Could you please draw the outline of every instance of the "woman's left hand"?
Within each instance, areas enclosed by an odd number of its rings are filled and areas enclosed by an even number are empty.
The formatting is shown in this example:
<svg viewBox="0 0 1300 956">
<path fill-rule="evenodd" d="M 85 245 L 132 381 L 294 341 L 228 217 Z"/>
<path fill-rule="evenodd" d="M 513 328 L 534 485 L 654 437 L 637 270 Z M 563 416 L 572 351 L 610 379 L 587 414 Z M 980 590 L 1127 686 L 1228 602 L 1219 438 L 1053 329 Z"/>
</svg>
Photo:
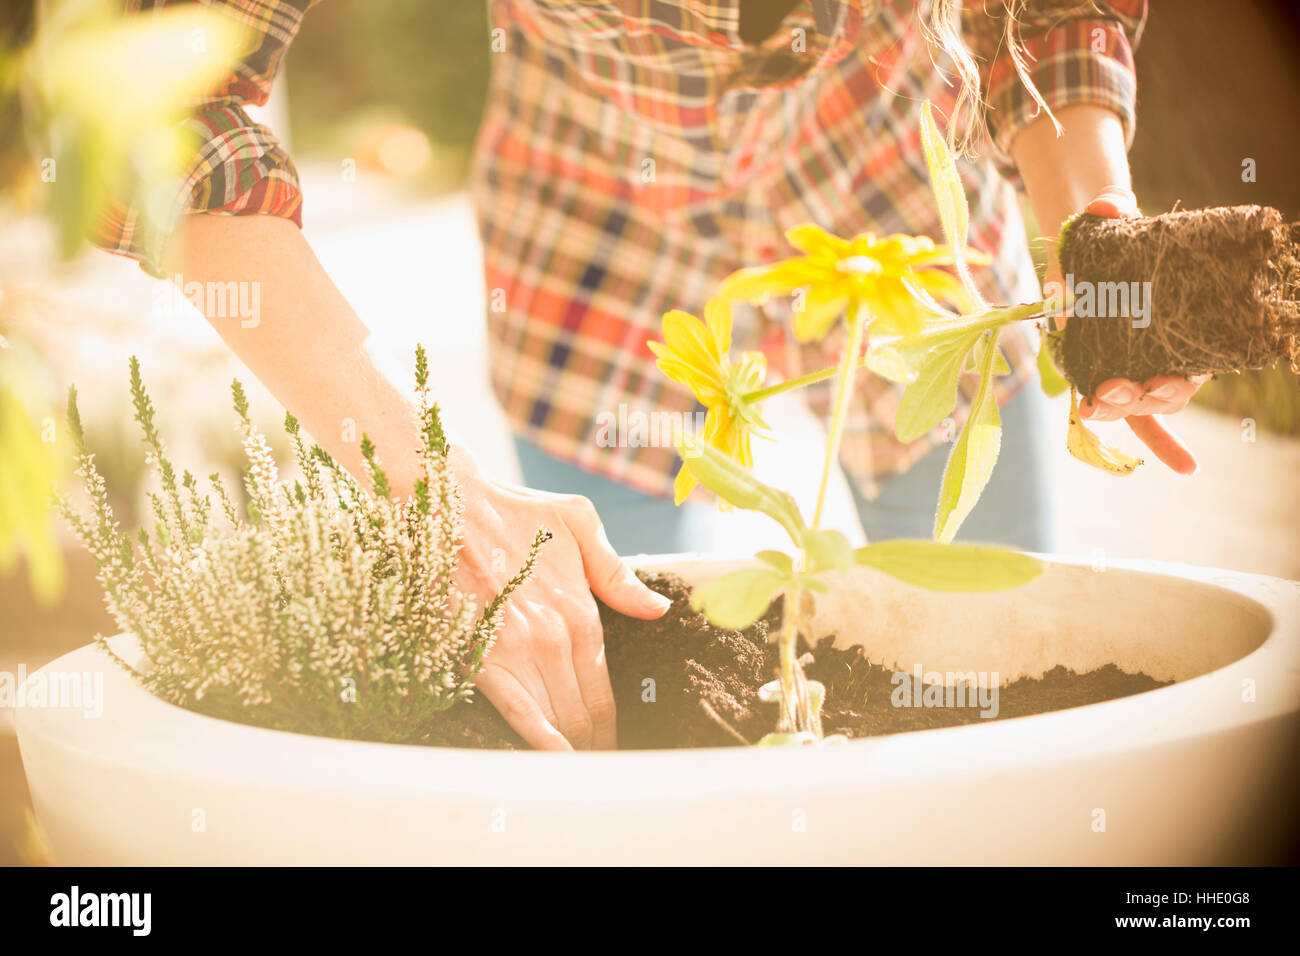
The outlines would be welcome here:
<svg viewBox="0 0 1300 956">
<path fill-rule="evenodd" d="M 1179 438 L 1169 430 L 1159 416 L 1181 411 L 1209 376 L 1197 377 L 1191 380 L 1175 376 L 1159 376 L 1140 382 L 1117 378 L 1103 381 L 1092 396 L 1088 396 L 1079 404 L 1082 418 L 1097 421 L 1126 420 L 1132 430 L 1162 462 L 1179 474 L 1193 474 L 1198 466 L 1195 456 Z M 1085 207 L 1085 213 L 1108 218 L 1128 218 L 1140 215 L 1134 195 L 1130 190 L 1112 185 L 1104 190 Z M 1054 265 L 1046 283 L 1061 282 L 1059 267 Z"/>
</svg>

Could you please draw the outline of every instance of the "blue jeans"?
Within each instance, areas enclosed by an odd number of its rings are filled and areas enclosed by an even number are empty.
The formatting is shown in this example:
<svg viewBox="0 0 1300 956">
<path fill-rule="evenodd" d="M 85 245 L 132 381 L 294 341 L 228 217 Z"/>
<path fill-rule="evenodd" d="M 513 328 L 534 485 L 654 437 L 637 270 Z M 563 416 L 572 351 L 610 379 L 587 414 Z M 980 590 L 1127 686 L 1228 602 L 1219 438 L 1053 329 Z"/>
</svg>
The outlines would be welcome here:
<svg viewBox="0 0 1300 956">
<path fill-rule="evenodd" d="M 1026 385 L 1001 411 L 1003 438 L 999 459 L 985 492 L 960 529 L 957 539 L 1002 544 L 1039 552 L 1053 551 L 1051 456 L 1044 447 L 1044 436 L 1051 434 L 1048 418 L 1050 404 L 1035 381 Z M 713 551 L 717 526 L 711 505 L 691 503 L 676 507 L 670 499 L 653 497 L 555 458 L 530 441 L 516 436 L 515 443 L 525 485 L 542 490 L 580 494 L 592 499 L 612 544 L 620 554 L 691 552 Z M 867 499 L 849 482 L 868 541 L 896 538 L 931 538 L 942 475 L 952 446 L 946 444 L 931 451 L 907 472 L 888 481 L 874 501 Z"/>
</svg>

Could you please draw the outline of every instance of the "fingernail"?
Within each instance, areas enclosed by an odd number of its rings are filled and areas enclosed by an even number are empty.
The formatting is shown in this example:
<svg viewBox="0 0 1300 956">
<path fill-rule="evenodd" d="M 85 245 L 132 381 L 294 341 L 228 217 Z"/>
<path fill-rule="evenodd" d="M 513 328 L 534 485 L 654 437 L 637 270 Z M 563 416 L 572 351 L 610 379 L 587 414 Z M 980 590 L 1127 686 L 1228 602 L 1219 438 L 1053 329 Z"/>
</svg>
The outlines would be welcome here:
<svg viewBox="0 0 1300 956">
<path fill-rule="evenodd" d="M 1165 384 L 1149 392 L 1154 397 L 1160 399 L 1168 399 L 1173 398 L 1176 393 L 1176 387 L 1171 384 Z"/>
<path fill-rule="evenodd" d="M 656 592 L 651 591 L 646 601 L 647 606 L 661 613 L 665 612 L 672 606 L 672 601 L 668 598 Z"/>
<path fill-rule="evenodd" d="M 1119 405 L 1128 405 L 1134 398 L 1133 390 L 1126 386 L 1116 386 L 1105 393 L 1099 395 L 1100 400 L 1110 404 Z"/>
<path fill-rule="evenodd" d="M 1099 193 L 1097 198 L 1124 199 L 1135 199 L 1135 195 L 1132 190 L 1116 185 L 1111 185 L 1106 187 Z"/>
<path fill-rule="evenodd" d="M 1100 193 L 1097 198 L 1111 201 L 1119 208 L 1126 208 L 1134 206 L 1136 202 L 1136 198 L 1133 192 L 1122 187 L 1113 186 L 1107 188 Z"/>
</svg>

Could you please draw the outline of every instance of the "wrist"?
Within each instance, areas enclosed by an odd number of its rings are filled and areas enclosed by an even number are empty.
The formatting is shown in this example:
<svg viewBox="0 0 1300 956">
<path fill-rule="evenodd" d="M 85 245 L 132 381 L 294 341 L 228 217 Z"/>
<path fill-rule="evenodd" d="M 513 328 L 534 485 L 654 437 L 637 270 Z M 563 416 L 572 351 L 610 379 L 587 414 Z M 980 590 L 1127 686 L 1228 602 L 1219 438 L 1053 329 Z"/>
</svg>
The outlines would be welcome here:
<svg viewBox="0 0 1300 956">
<path fill-rule="evenodd" d="M 1059 137 L 1046 116 L 1028 126 L 1014 139 L 1012 150 L 1036 218 L 1039 233 L 1053 243 L 1064 221 L 1081 210 L 1107 187 L 1131 187 L 1122 123 L 1118 115 L 1105 108 L 1088 104 L 1075 104 L 1057 112 L 1064 131 Z"/>
</svg>

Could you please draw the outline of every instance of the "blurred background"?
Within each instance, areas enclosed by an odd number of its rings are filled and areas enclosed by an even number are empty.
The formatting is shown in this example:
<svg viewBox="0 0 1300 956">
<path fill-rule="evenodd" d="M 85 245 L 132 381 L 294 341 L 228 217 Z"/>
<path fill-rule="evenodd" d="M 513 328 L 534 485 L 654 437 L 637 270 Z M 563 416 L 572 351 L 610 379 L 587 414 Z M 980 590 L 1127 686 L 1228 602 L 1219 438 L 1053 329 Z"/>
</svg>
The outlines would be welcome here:
<svg viewBox="0 0 1300 956">
<path fill-rule="evenodd" d="M 508 478 L 517 471 L 507 434 L 486 382 L 479 251 L 470 204 L 462 191 L 490 65 L 484 2 L 326 0 L 308 13 L 275 96 L 261 116 L 287 141 L 303 176 L 305 232 L 333 278 L 395 359 L 408 361 L 417 339 L 433 344 L 434 378 L 449 419 L 474 438 L 486 468 Z M 144 463 L 126 392 L 127 356 L 139 355 L 174 456 L 198 472 L 238 469 L 239 451 L 227 397 L 231 377 L 246 379 L 256 416 L 274 437 L 281 411 L 240 369 L 199 314 L 173 305 L 133 262 L 84 248 L 62 257 L 29 127 L 11 83 L 16 51 L 28 35 L 30 4 L 19 2 L 0 6 L 0 12 L 0 337 L 0 386 L 9 388 L 37 436 L 61 418 L 64 391 L 75 381 L 92 447 L 126 525 L 140 514 Z M 1287 0 L 1151 0 L 1151 15 L 1138 53 L 1139 121 L 1132 156 L 1136 191 L 1144 211 L 1238 203 L 1266 203 L 1300 219 L 1300 12 Z M 1207 385 L 1175 425 L 1203 462 L 1195 479 L 1179 478 L 1152 463 L 1120 481 L 1069 459 L 1062 429 L 1058 475 L 1061 551 L 1099 561 L 1123 557 L 1178 561 L 1300 578 L 1300 384 L 1290 371 L 1278 369 L 1225 377 Z M 103 609 L 91 564 L 62 529 L 55 530 L 50 560 L 24 561 L 0 539 L 0 672 L 34 667 L 114 627 Z M 0 862 L 40 861 L 40 847 L 27 822 L 24 784 L 13 740 L 0 711 Z M 13 428 L 0 396 L 0 471 L 18 460 Z M 1104 438 L 1133 452 L 1137 442 L 1119 424 L 1099 426 Z M 67 475 L 66 459 L 54 452 L 47 465 Z M 1255 181 L 1242 181 L 1246 159 L 1254 160 Z M 357 176 L 340 175 L 350 162 Z"/>
</svg>

